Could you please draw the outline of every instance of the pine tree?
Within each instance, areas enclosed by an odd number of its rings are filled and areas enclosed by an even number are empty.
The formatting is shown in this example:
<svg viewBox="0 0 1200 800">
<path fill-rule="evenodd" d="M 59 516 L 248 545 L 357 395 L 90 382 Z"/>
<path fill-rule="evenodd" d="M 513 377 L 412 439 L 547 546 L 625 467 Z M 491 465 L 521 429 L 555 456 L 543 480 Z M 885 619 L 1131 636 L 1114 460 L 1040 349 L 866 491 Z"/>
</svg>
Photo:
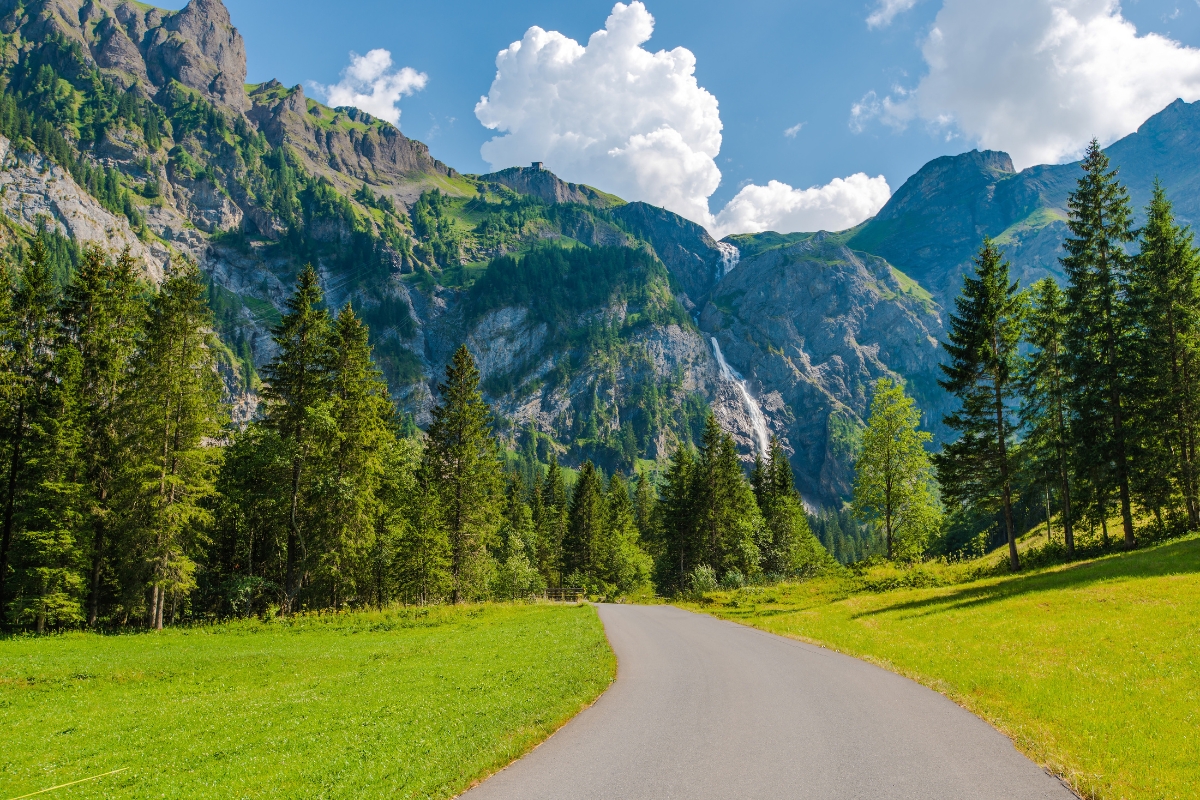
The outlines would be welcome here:
<svg viewBox="0 0 1200 800">
<path fill-rule="evenodd" d="M 1015 282 L 1009 281 L 1009 265 L 991 240 L 986 238 L 975 260 L 974 275 L 965 276 L 963 288 L 950 319 L 949 341 L 943 344 L 951 361 L 940 365 L 946 377 L 938 383 L 957 398 L 961 407 L 943 420 L 960 437 L 946 445 L 934 460 L 945 499 L 956 507 L 979 509 L 1000 505 L 1008 542 L 1010 569 L 1020 569 L 1013 512 L 1012 476 L 1014 472 L 1015 424 L 1011 419 L 1016 399 L 1016 376 L 1022 325 L 1023 302 Z"/>
<path fill-rule="evenodd" d="M 1134 239 L 1132 215 L 1126 189 L 1117 180 L 1117 170 L 1110 168 L 1109 160 L 1093 139 L 1082 164 L 1084 173 L 1068 200 L 1070 236 L 1063 242 L 1067 255 L 1060 259 L 1068 278 L 1067 301 L 1068 321 L 1065 338 L 1071 370 L 1074 450 L 1084 468 L 1098 467 L 1097 493 L 1102 507 L 1110 486 L 1117 489 L 1126 548 L 1135 546 L 1130 490 L 1126 410 L 1127 398 L 1130 327 L 1126 293 L 1131 263 L 1124 246 Z"/>
<path fill-rule="evenodd" d="M 696 467 L 693 453 L 690 448 L 680 445 L 673 454 L 661 490 L 661 496 L 658 504 L 659 520 L 656 527 L 660 540 L 659 546 L 660 560 L 657 566 L 657 581 L 660 589 L 669 588 L 678 591 L 684 591 L 687 576 L 694 567 L 701 563 L 702 553 L 696 523 L 695 471 Z"/>
<path fill-rule="evenodd" d="M 397 571 L 400 592 L 405 601 L 422 605 L 440 601 L 455 587 L 455 579 L 452 573 L 451 544 L 445 525 L 445 515 L 440 503 L 440 496 L 427 470 L 421 467 L 418 472 L 415 490 L 402 520 L 403 528 L 397 547 Z"/>
<path fill-rule="evenodd" d="M 446 371 L 446 379 L 438 388 L 442 402 L 432 412 L 433 420 L 428 430 L 425 460 L 433 485 L 439 496 L 451 549 L 451 572 L 453 579 L 453 599 L 456 603 L 471 591 L 480 589 L 475 575 L 485 554 L 484 547 L 494 533 L 502 499 L 502 473 L 495 439 L 491 429 L 491 411 L 479 392 L 479 373 L 467 348 L 464 344 L 456 352 Z"/>
<path fill-rule="evenodd" d="M 263 394 L 266 407 L 265 421 L 291 449 L 291 461 L 285 579 L 285 610 L 292 611 L 299 589 L 300 554 L 307 551 L 303 521 L 304 511 L 301 506 L 309 479 L 305 471 L 318 443 L 317 433 L 310 424 L 310 418 L 329 396 L 329 365 L 333 355 L 331 344 L 332 330 L 316 271 L 309 264 L 300 272 L 295 292 L 286 303 L 286 313 L 272 333 L 278 351 L 276 357 L 263 371 L 267 381 Z"/>
<path fill-rule="evenodd" d="M 3 427 L 5 460 L 3 522 L 0 532 L 0 619 L 4 615 L 8 600 L 7 583 L 10 570 L 10 558 L 19 505 L 30 486 L 37 483 L 26 474 L 30 447 L 31 424 L 51 387 L 53 344 L 56 326 L 53 285 L 48 255 L 41 239 L 36 237 L 9 303 L 9 279 L 6 272 L 4 279 L 5 310 L 0 347 L 7 362 L 4 385 Z"/>
<path fill-rule="evenodd" d="M 828 557 L 812 533 L 787 455 L 776 437 L 771 437 L 767 462 L 757 458 L 755 472 L 756 500 L 768 534 L 762 548 L 764 572 L 780 576 L 792 576 L 798 574 L 811 574 L 826 564 Z"/>
<path fill-rule="evenodd" d="M 889 379 L 879 379 L 875 384 L 871 411 L 856 464 L 852 506 L 855 517 L 883 528 L 886 558 L 917 558 L 922 554 L 930 537 L 940 526 L 940 516 L 932 480 L 930 459 L 923 446 L 932 439 L 930 433 L 919 430 L 920 413 L 901 385 L 893 385 Z"/>
<path fill-rule="evenodd" d="M 568 509 L 569 505 L 563 475 L 556 455 L 552 455 L 546 474 L 538 493 L 538 510 L 534 520 L 538 530 L 538 553 L 536 562 L 539 570 L 549 583 L 561 586 L 563 576 L 562 547 L 566 534 Z"/>
<path fill-rule="evenodd" d="M 161 287 L 150 303 L 144 338 L 132 364 L 131 377 L 121 393 L 121 422 L 130 432 L 120 498 L 133 537 L 128 549 L 141 553 L 148 566 L 151 591 L 149 625 L 162 630 L 168 596 L 175 602 L 192 592 L 201 532 L 212 520 L 208 500 L 213 497 L 221 450 L 210 443 L 218 436 L 228 416 L 222 400 L 223 386 L 217 372 L 211 314 L 205 300 L 205 285 L 197 264 L 186 258 L 169 264 Z"/>
<path fill-rule="evenodd" d="M 701 546 L 702 561 L 722 575 L 730 570 L 736 570 L 745 576 L 757 573 L 760 567 L 764 528 L 752 490 L 745 478 L 732 437 L 721 429 L 711 412 L 706 419 L 705 429 L 696 465 L 694 489 L 696 524 Z"/>
<path fill-rule="evenodd" d="M 1137 459 L 1132 459 L 1140 494 L 1149 508 L 1157 509 L 1168 502 L 1173 491 L 1182 499 L 1189 528 L 1200 527 L 1200 505 L 1197 500 L 1196 451 L 1197 406 L 1200 396 L 1200 263 L 1191 232 L 1174 223 L 1172 207 L 1158 181 L 1147 211 L 1147 223 L 1140 233 L 1140 255 L 1134 260 L 1129 289 L 1129 308 L 1134 316 L 1133 375 L 1130 395 L 1135 417 Z"/>
<path fill-rule="evenodd" d="M 112 493 L 118 476 L 127 464 L 122 449 L 120 395 L 129 378 L 130 365 L 144 321 L 145 303 L 139 289 L 136 263 L 127 247 L 115 261 L 96 247 L 86 248 L 80 267 L 66 291 L 62 308 L 63 346 L 73 348 L 78 354 L 80 371 L 75 408 L 80 417 L 82 476 L 85 487 L 83 525 L 91 534 L 91 571 L 89 585 L 88 625 L 95 624 L 99 614 L 102 575 L 110 557 L 109 549 L 116 532 Z"/>
<path fill-rule="evenodd" d="M 1057 488 L 1067 557 L 1074 559 L 1074 521 L 1072 508 L 1069 391 L 1064 339 L 1066 320 L 1064 296 L 1052 277 L 1036 282 L 1031 290 L 1031 304 L 1026 323 L 1026 340 L 1032 349 L 1025 361 L 1021 373 L 1021 420 L 1026 432 L 1025 451 L 1038 481 Z"/>
<path fill-rule="evenodd" d="M 579 585 L 598 575 L 603 565 L 604 510 L 603 479 L 591 461 L 587 460 L 582 466 L 572 494 L 568 517 L 568 524 L 563 546 L 563 570 L 569 583 L 580 581 Z"/>
<path fill-rule="evenodd" d="M 338 314 L 332 333 L 330 359 L 327 366 L 330 396 L 323 410 L 315 492 L 321 536 L 321 572 L 330 581 L 331 605 L 336 608 L 370 578 L 367 564 L 381 510 L 379 494 L 389 448 L 395 444 L 392 423 L 394 411 L 383 376 L 372 360 L 367 328 L 348 303 Z"/>
</svg>

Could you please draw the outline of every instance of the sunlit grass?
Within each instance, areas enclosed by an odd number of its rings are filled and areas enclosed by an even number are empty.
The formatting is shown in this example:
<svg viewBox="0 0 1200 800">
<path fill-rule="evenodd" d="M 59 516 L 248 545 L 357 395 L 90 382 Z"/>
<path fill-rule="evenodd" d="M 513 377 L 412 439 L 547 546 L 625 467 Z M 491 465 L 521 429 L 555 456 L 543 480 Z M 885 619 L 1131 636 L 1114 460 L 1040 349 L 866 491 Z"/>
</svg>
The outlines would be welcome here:
<svg viewBox="0 0 1200 800">
<path fill-rule="evenodd" d="M 125 772 L 54 792 L 52 797 L 449 797 L 527 751 L 591 701 L 611 682 L 616 665 L 594 610 L 588 606 L 496 605 L 307 617 L 290 622 L 244 622 L 204 628 L 115 636 L 76 634 L 0 641 L 0 798 L 7 798 L 125 767 Z"/>
<path fill-rule="evenodd" d="M 1056 568 L 941 587 L 865 592 L 861 580 L 846 576 L 797 584 L 713 594 L 699 609 L 774 632 L 813 641 L 868 659 L 936 688 L 1010 735 L 1020 749 L 1070 782 L 1082 795 L 1099 798 L 1196 798 L 1200 788 L 1200 539 L 1194 536 L 1137 551 Z M 966 567 L 931 569 L 934 578 L 949 578 Z"/>
</svg>

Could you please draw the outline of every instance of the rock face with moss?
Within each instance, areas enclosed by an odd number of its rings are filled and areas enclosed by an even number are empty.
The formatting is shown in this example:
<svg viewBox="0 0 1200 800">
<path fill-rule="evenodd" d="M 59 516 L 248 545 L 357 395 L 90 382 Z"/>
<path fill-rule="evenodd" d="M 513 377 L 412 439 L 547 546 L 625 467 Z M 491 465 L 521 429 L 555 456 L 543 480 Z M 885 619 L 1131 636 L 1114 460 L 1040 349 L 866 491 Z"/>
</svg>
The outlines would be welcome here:
<svg viewBox="0 0 1200 800">
<path fill-rule="evenodd" d="M 941 310 L 920 287 L 880 258 L 847 248 L 843 236 L 821 233 L 756 251 L 752 237 L 739 237 L 749 253 L 716 287 L 700 316 L 700 327 L 717 340 L 728 361 L 741 371 L 764 408 L 772 433 L 788 445 L 804 496 L 828 502 L 849 494 L 854 443 L 868 413 L 871 383 L 882 377 L 907 380 L 909 391 L 917 397 L 928 426 L 938 428 L 947 403 L 936 385 L 942 330 Z"/>
</svg>

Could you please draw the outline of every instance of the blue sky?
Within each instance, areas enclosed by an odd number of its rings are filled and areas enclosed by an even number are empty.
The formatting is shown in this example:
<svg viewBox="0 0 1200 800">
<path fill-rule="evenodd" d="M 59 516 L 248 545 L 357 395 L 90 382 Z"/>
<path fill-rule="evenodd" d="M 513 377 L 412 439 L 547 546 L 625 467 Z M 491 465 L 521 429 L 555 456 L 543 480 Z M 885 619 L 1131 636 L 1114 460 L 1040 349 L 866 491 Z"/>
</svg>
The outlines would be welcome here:
<svg viewBox="0 0 1200 800">
<path fill-rule="evenodd" d="M 1028 154 L 1028 160 L 1047 153 L 1066 160 L 1088 121 L 1108 112 L 1102 98 L 1090 117 L 1060 124 L 1061 130 L 1013 132 L 984 120 L 969 130 L 920 107 L 909 93 L 919 87 L 921 102 L 935 95 L 962 119 L 982 113 L 970 104 L 972 68 L 952 66 L 948 73 L 965 73 L 958 86 L 921 84 L 932 70 L 922 52 L 943 9 L 957 2 L 959 19 L 977 13 L 984 30 L 996 29 L 1000 39 L 1032 36 L 1029 30 L 999 31 L 1006 22 L 984 7 L 995 4 L 1033 20 L 1043 6 L 1088 7 L 1110 23 L 1117 13 L 1134 26 L 1138 37 L 1157 32 L 1187 48 L 1200 47 L 1200 0 L 1117 2 L 1110 0 L 1015 0 L 1011 4 L 966 0 L 878 0 L 874 2 L 779 2 L 747 0 L 734 4 L 709 0 L 645 0 L 655 25 L 645 50 L 685 48 L 695 55 L 695 81 L 718 101 L 722 141 L 714 160 L 721 177 L 708 202 L 715 214 L 745 185 L 776 180 L 800 189 L 858 173 L 885 177 L 892 191 L 925 162 L 939 155 L 961 152 L 981 143 Z M 466 173 L 489 170 L 479 148 L 494 135 L 476 119 L 475 105 L 492 85 L 498 52 L 536 25 L 586 44 L 614 9 L 611 0 L 488 2 L 390 2 L 367 0 L 334 4 L 312 0 L 224 0 L 246 41 L 252 83 L 276 77 L 287 84 L 336 84 L 352 52 L 388 49 L 396 67 L 410 67 L 428 76 L 423 89 L 399 100 L 403 132 L 428 144 L 435 156 Z M 1010 87 L 989 85 L 987 70 L 976 64 L 980 93 L 1023 92 L 1022 81 L 1031 82 L 1030 94 L 1042 84 L 1036 74 L 1015 76 Z M 1121 107 L 1108 115 L 1124 120 L 1098 135 L 1111 140 L 1145 109 Z M 890 3 L 899 10 L 888 25 L 868 25 L 869 15 Z M 1014 108 L 1013 116 L 1036 120 L 1044 114 L 1037 108 Z M 1181 72 L 1166 56 L 1162 70 Z M 593 169 L 584 176 L 605 188 Z M 1101 27 L 1078 36 L 1102 37 Z M 1059 91 L 1073 97 L 1077 90 L 1068 84 Z M 1041 102 L 1062 105 L 1062 98 L 1048 97 Z M 854 105 L 860 106 L 860 119 L 852 120 Z M 614 172 L 613 186 L 625 185 Z"/>
</svg>

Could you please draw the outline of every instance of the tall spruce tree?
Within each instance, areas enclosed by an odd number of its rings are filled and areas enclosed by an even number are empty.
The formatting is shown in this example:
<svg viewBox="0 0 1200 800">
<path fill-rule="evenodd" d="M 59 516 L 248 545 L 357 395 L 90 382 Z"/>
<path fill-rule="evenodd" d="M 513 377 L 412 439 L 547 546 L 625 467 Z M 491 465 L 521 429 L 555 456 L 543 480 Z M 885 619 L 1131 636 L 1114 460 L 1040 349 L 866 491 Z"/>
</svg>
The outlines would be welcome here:
<svg viewBox="0 0 1200 800">
<path fill-rule="evenodd" d="M 591 460 L 586 460 L 580 469 L 579 477 L 573 489 L 569 511 L 566 535 L 563 545 L 563 569 L 568 582 L 586 583 L 590 579 L 596 578 L 604 563 L 602 553 L 605 519 L 603 480 Z"/>
<path fill-rule="evenodd" d="M 564 575 L 562 568 L 562 548 L 566 533 L 569 504 L 563 474 L 556 455 L 552 455 L 548 469 L 539 490 L 534 521 L 538 531 L 537 564 L 539 570 L 549 584 L 561 586 Z"/>
<path fill-rule="evenodd" d="M 660 538 L 658 547 L 659 561 L 656 566 L 657 580 L 660 590 L 685 591 L 687 576 L 700 563 L 703 555 L 696 519 L 695 476 L 696 467 L 694 453 L 690 448 L 681 444 L 672 455 L 661 489 L 661 494 L 657 506 L 659 519 L 655 527 Z"/>
<path fill-rule="evenodd" d="M 812 534 L 789 460 L 777 438 L 771 436 L 767 461 L 756 458 L 756 487 L 755 496 L 768 533 L 763 548 L 763 571 L 779 576 L 790 576 L 813 573 L 825 565 L 828 557 Z"/>
<path fill-rule="evenodd" d="M 1092 140 L 1082 164 L 1083 173 L 1068 200 L 1070 235 L 1063 242 L 1067 255 L 1060 259 L 1069 281 L 1067 292 L 1068 320 L 1065 341 L 1070 357 L 1073 414 L 1077 424 L 1072 426 L 1074 451 L 1084 470 L 1096 469 L 1096 495 L 1102 512 L 1110 486 L 1117 490 L 1126 548 L 1136 545 L 1131 506 L 1126 390 L 1129 382 L 1131 316 L 1126 302 L 1131 260 L 1125 246 L 1135 238 L 1128 194 L 1096 140 Z"/>
<path fill-rule="evenodd" d="M 79 269 L 66 290 L 61 310 L 63 346 L 76 350 L 79 360 L 78 397 L 72 405 L 79 416 L 81 470 L 85 491 L 83 501 L 83 525 L 91 534 L 91 571 L 89 583 L 88 625 L 95 624 L 99 615 L 104 571 L 109 562 L 117 515 L 113 506 L 115 482 L 127 464 L 123 446 L 120 395 L 130 376 L 131 361 L 144 323 L 146 304 L 138 283 L 137 263 L 127 248 L 114 260 L 97 247 L 86 248 Z"/>
<path fill-rule="evenodd" d="M 0 620 L 4 619 L 8 601 L 7 583 L 10 570 L 10 558 L 20 502 L 37 480 L 26 471 L 31 445 L 32 424 L 52 385 L 52 365 L 57 318 L 49 256 L 40 238 L 36 238 L 17 280 L 0 334 L 5 337 L 0 346 L 6 360 L 3 401 L 4 471 L 3 516 L 0 531 Z M 11 284 L 6 272 L 4 291 L 7 300 Z"/>
<path fill-rule="evenodd" d="M 928 432 L 919 430 L 920 414 L 911 398 L 906 395 L 902 385 L 894 385 L 886 378 L 875 382 L 871 410 L 855 469 L 852 507 L 856 518 L 880 527 L 884 535 L 886 558 L 920 558 L 929 539 L 940 526 L 940 514 L 933 484 L 930 459 L 924 447 L 932 438 Z"/>
<path fill-rule="evenodd" d="M 503 496 L 503 477 L 495 439 L 491 429 L 491 411 L 479 392 L 479 373 L 470 353 L 464 344 L 456 352 L 446 370 L 445 380 L 438 387 L 441 401 L 432 412 L 433 420 L 427 432 L 425 460 L 432 484 L 439 496 L 451 550 L 452 598 L 457 602 L 472 591 L 480 592 L 478 573 L 486 546 L 496 529 Z"/>
<path fill-rule="evenodd" d="M 602 578 L 620 594 L 632 592 L 646 585 L 651 577 L 652 562 L 642 545 L 637 524 L 637 511 L 627 483 L 620 474 L 614 474 L 609 481 L 604 500 L 605 518 L 605 530 L 604 543 L 601 549 L 604 563 Z"/>
<path fill-rule="evenodd" d="M 374 545 L 377 524 L 381 514 L 380 491 L 389 449 L 396 443 L 392 423 L 394 409 L 382 374 L 372 361 L 367 328 L 348 303 L 339 313 L 333 327 L 328 374 L 330 395 L 323 420 L 315 502 L 322 536 L 320 572 L 328 582 L 331 606 L 339 607 L 348 596 L 365 590 L 370 575 L 368 560 Z"/>
<path fill-rule="evenodd" d="M 300 273 L 295 291 L 286 304 L 286 312 L 272 334 L 278 350 L 275 359 L 263 370 L 267 380 L 263 393 L 266 407 L 265 422 L 290 449 L 291 472 L 288 505 L 284 605 L 287 611 L 292 611 L 300 588 L 301 555 L 306 551 L 303 504 L 309 477 L 305 471 L 320 439 L 310 420 L 329 396 L 329 371 L 333 353 L 331 343 L 332 327 L 316 271 L 309 264 Z"/>
<path fill-rule="evenodd" d="M 400 522 L 403 526 L 397 548 L 397 572 L 400 594 L 406 603 L 425 604 L 442 601 L 454 588 L 455 582 L 452 572 L 451 544 L 446 528 L 444 511 L 440 503 L 440 497 L 429 470 L 422 465 L 417 471 L 413 494 L 409 499 Z"/>
<path fill-rule="evenodd" d="M 1182 500 L 1188 528 L 1200 528 L 1200 505 L 1197 498 L 1196 451 L 1197 409 L 1200 398 L 1200 263 L 1191 232 L 1175 223 L 1172 208 L 1161 185 L 1156 181 L 1145 224 L 1140 235 L 1140 253 L 1133 263 L 1129 292 L 1129 306 L 1136 328 L 1132 350 L 1134 354 L 1130 398 L 1137 417 L 1134 422 L 1137 443 L 1133 471 L 1146 506 L 1157 511 L 1175 495 Z"/>
<path fill-rule="evenodd" d="M 760 570 L 765 531 L 752 490 L 745 477 L 732 437 L 721 428 L 711 412 L 706 419 L 705 429 L 695 468 L 693 496 L 695 504 L 696 524 L 703 562 L 722 575 L 730 570 L 736 570 L 744 576 L 755 574 Z"/>
<path fill-rule="evenodd" d="M 1000 507 L 1007 539 L 1011 570 L 1020 569 L 1013 512 L 1013 482 L 1016 423 L 1012 420 L 1017 399 L 1018 350 L 1021 338 L 1023 303 L 1016 282 L 1009 282 L 1009 265 L 991 240 L 986 237 L 976 257 L 974 275 L 965 276 L 962 291 L 950 320 L 949 342 L 943 343 L 950 360 L 940 366 L 946 377 L 938 383 L 959 400 L 959 409 L 944 418 L 945 424 L 960 435 L 933 458 L 944 498 L 950 505 L 978 511 Z"/>
<path fill-rule="evenodd" d="M 1035 480 L 1057 490 L 1067 558 L 1073 559 L 1075 554 L 1074 519 L 1072 505 L 1071 442 L 1067 354 L 1064 345 L 1066 321 L 1065 298 L 1054 279 L 1047 277 L 1035 283 L 1031 290 L 1031 301 L 1024 334 L 1031 349 L 1023 364 L 1020 379 L 1022 400 L 1021 420 L 1025 430 L 1025 453 L 1031 464 Z"/>
<path fill-rule="evenodd" d="M 122 426 L 130 432 L 126 444 L 127 459 L 119 493 L 130 551 L 141 553 L 149 572 L 150 597 L 148 618 L 151 627 L 162 630 L 168 597 L 174 605 L 195 587 L 194 575 L 203 531 L 212 520 L 208 501 L 213 497 L 221 450 L 213 444 L 227 419 L 222 383 L 217 370 L 211 313 L 205 300 L 206 287 L 197 264 L 186 257 L 168 266 L 163 283 L 150 304 L 143 338 L 120 399 Z"/>
</svg>

